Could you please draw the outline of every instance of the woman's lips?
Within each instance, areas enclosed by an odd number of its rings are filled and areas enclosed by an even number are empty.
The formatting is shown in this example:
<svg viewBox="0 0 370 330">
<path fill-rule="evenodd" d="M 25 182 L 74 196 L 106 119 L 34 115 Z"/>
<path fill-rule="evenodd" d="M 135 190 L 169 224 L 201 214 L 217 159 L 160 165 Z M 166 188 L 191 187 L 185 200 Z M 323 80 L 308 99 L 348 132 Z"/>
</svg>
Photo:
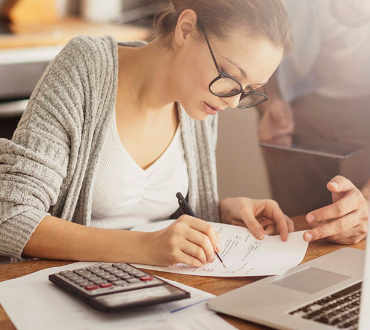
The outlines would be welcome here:
<svg viewBox="0 0 370 330">
<path fill-rule="evenodd" d="M 212 106 L 205 102 L 203 102 L 203 108 L 206 113 L 210 115 L 215 115 L 218 111 L 222 111 L 222 109 L 215 107 Z"/>
</svg>

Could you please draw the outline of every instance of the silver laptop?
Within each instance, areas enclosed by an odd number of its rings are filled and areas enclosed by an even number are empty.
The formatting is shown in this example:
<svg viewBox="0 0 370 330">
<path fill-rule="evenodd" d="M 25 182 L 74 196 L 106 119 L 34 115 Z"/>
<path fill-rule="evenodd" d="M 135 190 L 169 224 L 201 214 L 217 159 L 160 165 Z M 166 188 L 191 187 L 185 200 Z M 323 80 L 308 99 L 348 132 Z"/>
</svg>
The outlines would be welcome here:
<svg viewBox="0 0 370 330">
<path fill-rule="evenodd" d="M 367 254 L 365 267 L 365 251 L 352 248 L 343 248 L 293 268 L 282 275 L 268 277 L 221 295 L 208 301 L 207 306 L 212 310 L 223 313 L 278 329 L 300 330 L 349 329 L 370 330 L 370 324 L 370 238 L 367 242 Z"/>
</svg>

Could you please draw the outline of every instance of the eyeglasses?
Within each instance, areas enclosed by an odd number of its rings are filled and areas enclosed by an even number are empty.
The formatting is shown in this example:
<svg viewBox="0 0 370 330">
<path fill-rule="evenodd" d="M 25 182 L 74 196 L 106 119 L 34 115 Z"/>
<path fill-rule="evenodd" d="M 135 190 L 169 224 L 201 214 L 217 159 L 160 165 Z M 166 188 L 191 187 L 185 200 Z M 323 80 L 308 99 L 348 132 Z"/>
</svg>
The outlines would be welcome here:
<svg viewBox="0 0 370 330">
<path fill-rule="evenodd" d="M 255 89 L 249 86 L 246 87 L 247 90 L 244 90 L 241 83 L 237 79 L 226 72 L 222 71 L 218 65 L 211 47 L 203 24 L 200 24 L 200 27 L 204 35 L 209 49 L 214 63 L 218 72 L 218 76 L 210 82 L 209 87 L 210 92 L 214 95 L 220 97 L 232 97 L 236 95 L 241 94 L 238 106 L 236 107 L 241 108 L 249 108 L 257 105 L 269 99 L 263 86 L 259 88 Z"/>
</svg>

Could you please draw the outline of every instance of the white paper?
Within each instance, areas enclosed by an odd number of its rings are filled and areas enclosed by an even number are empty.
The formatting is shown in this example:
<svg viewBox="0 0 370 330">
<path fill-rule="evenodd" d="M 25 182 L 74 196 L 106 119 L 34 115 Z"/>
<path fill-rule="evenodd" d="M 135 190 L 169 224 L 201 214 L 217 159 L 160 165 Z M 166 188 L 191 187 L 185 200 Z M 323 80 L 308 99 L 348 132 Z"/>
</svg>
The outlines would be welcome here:
<svg viewBox="0 0 370 330">
<path fill-rule="evenodd" d="M 191 330 L 236 329 L 207 308 L 205 301 L 213 297 L 213 295 L 173 281 L 167 281 L 191 293 L 191 298 L 128 311 L 109 314 L 95 310 L 78 298 L 63 290 L 48 280 L 48 275 L 64 270 L 72 270 L 76 268 L 86 267 L 95 263 L 84 263 L 80 262 L 61 267 L 50 268 L 19 278 L 0 283 L 0 302 L 8 315 L 18 330 L 66 330 L 111 330 L 115 329 L 146 330 Z"/>
<path fill-rule="evenodd" d="M 135 264 L 136 267 L 148 269 L 176 273 L 205 276 L 224 277 L 256 276 L 275 275 L 282 274 L 292 267 L 296 266 L 303 260 L 309 243 L 303 240 L 303 231 L 289 233 L 287 242 L 282 241 L 279 235 L 271 236 L 266 235 L 263 240 L 257 240 L 250 232 L 247 228 L 219 223 L 213 223 L 213 227 L 221 233 L 221 242 L 222 250 L 219 254 L 227 268 L 225 269 L 216 256 L 213 263 L 204 266 L 200 268 L 193 267 L 183 264 L 178 264 L 168 267 L 164 267 Z M 156 231 L 165 228 L 176 220 L 167 220 L 152 224 L 133 228 L 132 230 L 139 231 Z"/>
</svg>

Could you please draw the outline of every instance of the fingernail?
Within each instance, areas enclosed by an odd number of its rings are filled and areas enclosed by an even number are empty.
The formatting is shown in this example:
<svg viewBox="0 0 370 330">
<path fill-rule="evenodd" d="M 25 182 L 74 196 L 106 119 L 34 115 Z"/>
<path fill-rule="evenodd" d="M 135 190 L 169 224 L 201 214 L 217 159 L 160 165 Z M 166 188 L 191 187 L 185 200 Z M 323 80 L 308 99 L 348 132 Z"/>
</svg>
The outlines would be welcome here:
<svg viewBox="0 0 370 330">
<path fill-rule="evenodd" d="M 257 230 L 255 233 L 255 237 L 259 238 L 257 239 L 262 239 L 264 235 L 264 234 L 261 230 Z"/>
<path fill-rule="evenodd" d="M 307 220 L 308 222 L 312 222 L 315 221 L 315 216 L 313 214 L 309 214 L 308 216 L 307 214 Z"/>
<path fill-rule="evenodd" d="M 333 187 L 338 188 L 339 188 L 339 186 L 337 182 L 333 181 L 330 182 L 330 183 Z"/>
<path fill-rule="evenodd" d="M 313 235 L 312 234 L 308 232 L 308 233 L 305 234 L 305 239 L 308 243 L 309 242 L 313 240 Z"/>
<path fill-rule="evenodd" d="M 216 252 L 221 252 L 222 248 L 220 244 L 217 244 L 216 248 Z"/>
</svg>

